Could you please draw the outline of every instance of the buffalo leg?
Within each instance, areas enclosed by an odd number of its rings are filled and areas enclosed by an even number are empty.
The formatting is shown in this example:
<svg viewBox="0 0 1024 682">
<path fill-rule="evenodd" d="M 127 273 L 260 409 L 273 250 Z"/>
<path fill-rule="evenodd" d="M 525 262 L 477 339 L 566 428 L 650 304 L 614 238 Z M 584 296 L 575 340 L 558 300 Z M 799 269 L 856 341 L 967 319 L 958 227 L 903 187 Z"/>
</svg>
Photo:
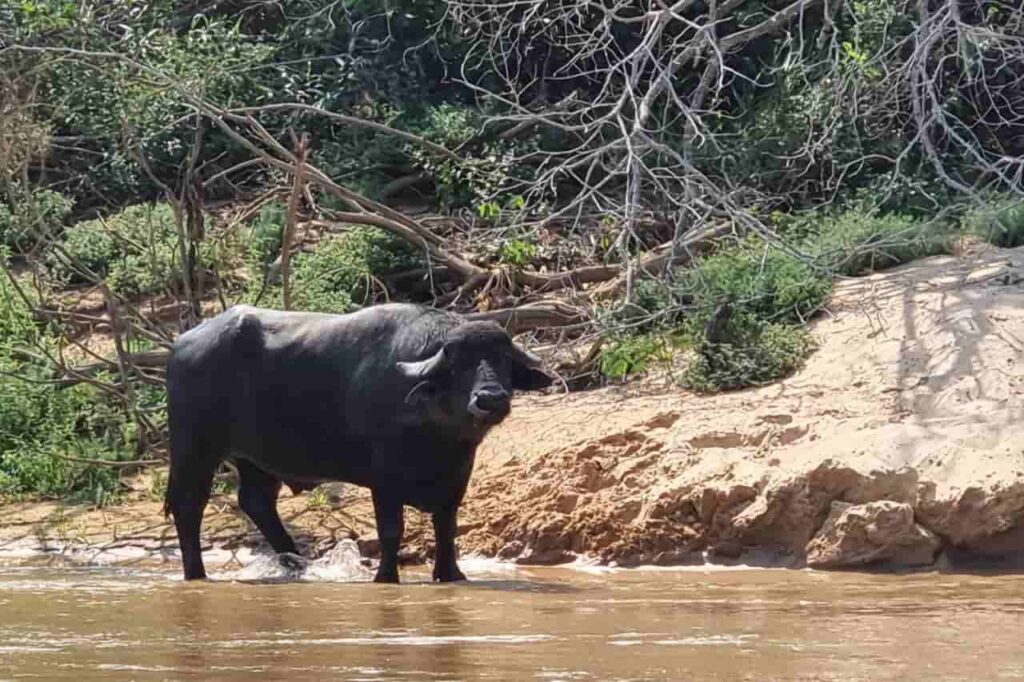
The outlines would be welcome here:
<svg viewBox="0 0 1024 682">
<path fill-rule="evenodd" d="M 381 494 L 374 490 L 372 496 L 381 551 L 381 558 L 374 582 L 385 583 L 399 583 L 398 558 L 398 553 L 404 530 L 403 507 L 401 501 Z"/>
<path fill-rule="evenodd" d="M 457 526 L 457 509 L 453 507 L 436 512 L 432 516 L 435 538 L 435 559 L 433 573 L 433 579 L 440 582 L 465 581 L 466 577 L 457 566 L 455 540 Z"/>
<path fill-rule="evenodd" d="M 283 525 L 276 508 L 278 495 L 282 484 L 280 480 L 245 460 L 240 459 L 235 462 L 239 476 L 238 501 L 241 508 L 252 521 L 267 540 L 277 554 L 298 554 L 295 544 Z"/>
<path fill-rule="evenodd" d="M 185 580 L 205 579 L 206 575 L 202 557 L 200 537 L 203 514 L 210 495 L 216 462 L 203 462 L 189 466 L 184 465 L 181 457 L 173 457 L 168 481 L 165 510 L 173 515 L 181 552 L 184 576 Z"/>
</svg>

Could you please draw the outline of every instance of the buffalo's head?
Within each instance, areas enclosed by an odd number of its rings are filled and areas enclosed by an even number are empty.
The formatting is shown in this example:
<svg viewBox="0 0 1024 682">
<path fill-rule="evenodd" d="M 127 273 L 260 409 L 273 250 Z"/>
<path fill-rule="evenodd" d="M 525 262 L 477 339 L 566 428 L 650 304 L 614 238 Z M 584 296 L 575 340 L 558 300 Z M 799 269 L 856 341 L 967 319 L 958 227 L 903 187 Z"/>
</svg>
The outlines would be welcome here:
<svg viewBox="0 0 1024 682">
<path fill-rule="evenodd" d="M 409 394 L 409 399 L 426 400 L 438 411 L 436 417 L 460 422 L 468 417 L 487 425 L 497 424 L 508 415 L 513 391 L 540 390 L 550 385 L 554 378 L 543 370 L 538 357 L 514 344 L 506 331 L 493 322 L 468 322 L 450 330 L 440 348 L 424 359 L 412 362 L 398 362 L 398 368 L 405 377 L 416 382 Z"/>
</svg>

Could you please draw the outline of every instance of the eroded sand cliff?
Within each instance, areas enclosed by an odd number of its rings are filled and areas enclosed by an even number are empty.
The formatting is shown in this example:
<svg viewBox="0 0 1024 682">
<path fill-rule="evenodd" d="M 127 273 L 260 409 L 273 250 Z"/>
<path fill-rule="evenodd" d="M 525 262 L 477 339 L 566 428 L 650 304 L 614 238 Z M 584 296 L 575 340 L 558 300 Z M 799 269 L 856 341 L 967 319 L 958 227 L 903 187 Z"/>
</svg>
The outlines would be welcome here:
<svg viewBox="0 0 1024 682">
<path fill-rule="evenodd" d="M 706 549 L 712 557 L 837 567 L 880 563 L 924 566 L 938 559 L 1009 558 L 1024 545 L 1024 250 L 987 249 L 962 256 L 930 258 L 874 276 L 841 282 L 827 313 L 811 326 L 821 346 L 796 376 L 766 388 L 704 398 L 676 390 L 637 396 L 638 390 L 610 389 L 580 396 L 550 397 L 518 405 L 515 417 L 487 441 L 469 498 L 463 547 L 520 561 L 561 561 L 580 551 L 624 564 L 696 562 Z"/>
</svg>

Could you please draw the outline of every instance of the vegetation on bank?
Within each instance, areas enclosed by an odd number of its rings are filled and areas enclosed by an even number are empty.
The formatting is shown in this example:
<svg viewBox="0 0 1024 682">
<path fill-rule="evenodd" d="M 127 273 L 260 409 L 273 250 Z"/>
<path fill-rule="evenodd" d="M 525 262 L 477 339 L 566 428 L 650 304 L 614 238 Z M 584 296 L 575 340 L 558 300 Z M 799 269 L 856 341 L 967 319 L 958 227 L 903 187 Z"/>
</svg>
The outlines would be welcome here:
<svg viewBox="0 0 1024 682">
<path fill-rule="evenodd" d="M 580 360 L 560 367 L 576 388 L 629 379 L 671 358 L 684 362 L 679 384 L 700 393 L 762 385 L 794 372 L 815 346 L 805 324 L 824 306 L 836 277 L 856 276 L 952 249 L 964 236 L 1010 247 L 1024 244 L 1021 130 L 1024 95 L 1009 74 L 1024 72 L 1024 39 L 1017 11 L 996 1 L 951 13 L 943 0 L 926 11 L 910 0 L 840 2 L 749 0 L 722 9 L 688 2 L 683 21 L 656 2 L 567 13 L 543 0 L 528 14 L 517 4 L 429 0 L 290 0 L 274 3 L 149 0 L 18 0 L 0 7 L 0 298 L 0 496 L 40 495 L 103 502 L 117 495 L 120 475 L 165 454 L 162 370 L 151 358 L 202 316 L 237 302 L 283 307 L 287 288 L 293 309 L 345 312 L 383 300 L 408 300 L 488 314 L 522 308 L 534 316 L 515 330 L 577 347 Z M 718 47 L 708 51 L 702 26 L 713 23 Z"/>
</svg>

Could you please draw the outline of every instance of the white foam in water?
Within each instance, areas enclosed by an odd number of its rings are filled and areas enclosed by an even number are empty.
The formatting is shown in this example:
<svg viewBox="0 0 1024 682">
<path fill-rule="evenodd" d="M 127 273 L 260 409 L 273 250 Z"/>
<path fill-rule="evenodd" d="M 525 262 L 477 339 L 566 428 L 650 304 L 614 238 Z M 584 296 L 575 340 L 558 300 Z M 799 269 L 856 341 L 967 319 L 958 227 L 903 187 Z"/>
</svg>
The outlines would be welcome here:
<svg viewBox="0 0 1024 682">
<path fill-rule="evenodd" d="M 363 565 L 361 554 L 355 541 L 345 538 L 323 556 L 310 563 L 303 576 L 306 579 L 335 582 L 349 582 L 370 580 L 374 573 L 367 567 Z"/>
<path fill-rule="evenodd" d="M 369 580 L 372 576 L 372 571 L 362 564 L 361 557 L 357 544 L 349 539 L 345 539 L 319 558 L 312 561 L 297 555 L 254 555 L 253 560 L 229 577 L 233 579 L 251 581 L 300 581 L 323 582 L 357 582 Z"/>
</svg>

